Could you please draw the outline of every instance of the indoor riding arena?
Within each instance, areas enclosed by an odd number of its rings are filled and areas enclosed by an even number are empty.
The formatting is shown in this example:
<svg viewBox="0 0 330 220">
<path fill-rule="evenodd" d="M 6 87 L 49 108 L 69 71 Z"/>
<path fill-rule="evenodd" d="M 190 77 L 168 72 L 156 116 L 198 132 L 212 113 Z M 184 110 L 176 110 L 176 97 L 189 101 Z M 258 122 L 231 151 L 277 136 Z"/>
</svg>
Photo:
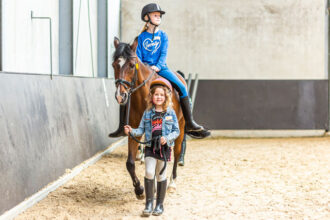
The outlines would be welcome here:
<svg viewBox="0 0 330 220">
<path fill-rule="evenodd" d="M 182 149 L 177 167 L 173 156 L 167 164 L 167 187 L 162 216 L 150 215 L 151 219 L 330 219 L 330 121 L 329 4 L 326 0 L 275 1 L 253 0 L 225 0 L 195 1 L 155 0 L 164 11 L 159 28 L 168 34 L 167 66 L 173 71 L 181 71 L 186 79 L 194 120 L 211 131 L 211 135 L 202 139 L 193 138 L 186 134 L 185 142 L 174 149 Z M 134 154 L 135 163 L 130 163 L 130 147 L 133 140 L 125 136 L 111 138 L 108 134 L 115 131 L 121 123 L 120 108 L 118 101 L 118 77 L 123 76 L 126 63 L 116 65 L 113 54 L 118 52 L 115 37 L 134 48 L 134 40 L 140 33 L 145 23 L 141 19 L 141 9 L 151 1 L 107 0 L 92 1 L 88 0 L 0 0 L 0 200 L 0 219 L 146 219 L 142 215 L 146 200 L 146 190 L 139 196 L 137 188 L 144 186 L 146 160 L 141 150 Z M 125 123 L 142 120 L 126 114 Z M 128 171 L 133 168 L 136 178 Z"/>
</svg>

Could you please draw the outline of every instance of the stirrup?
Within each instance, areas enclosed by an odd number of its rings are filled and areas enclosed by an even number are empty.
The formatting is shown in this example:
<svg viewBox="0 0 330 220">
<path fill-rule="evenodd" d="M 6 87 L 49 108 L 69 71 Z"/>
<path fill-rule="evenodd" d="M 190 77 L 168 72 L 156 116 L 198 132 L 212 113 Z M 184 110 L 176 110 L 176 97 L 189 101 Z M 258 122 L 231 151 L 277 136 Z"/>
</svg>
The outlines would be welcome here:
<svg viewBox="0 0 330 220">
<path fill-rule="evenodd" d="M 204 130 L 205 130 L 202 126 L 200 129 L 192 130 L 194 129 L 186 130 L 186 132 L 200 132 Z"/>
<path fill-rule="evenodd" d="M 198 139 L 202 139 L 207 137 L 211 135 L 211 132 L 207 130 L 203 130 L 199 131 L 186 131 L 186 134 L 193 138 Z"/>
</svg>

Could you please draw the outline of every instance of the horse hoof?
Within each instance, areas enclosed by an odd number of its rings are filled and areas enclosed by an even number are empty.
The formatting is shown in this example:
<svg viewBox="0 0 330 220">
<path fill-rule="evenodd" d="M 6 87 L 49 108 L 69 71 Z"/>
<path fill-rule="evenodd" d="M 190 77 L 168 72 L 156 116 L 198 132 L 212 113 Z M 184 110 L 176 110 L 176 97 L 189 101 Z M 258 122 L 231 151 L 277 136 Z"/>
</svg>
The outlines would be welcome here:
<svg viewBox="0 0 330 220">
<path fill-rule="evenodd" d="M 138 200 L 142 199 L 146 198 L 144 196 L 144 192 L 143 194 L 144 190 L 144 187 L 140 186 L 139 186 L 135 188 L 135 192 L 137 199 L 140 199 Z"/>
<path fill-rule="evenodd" d="M 139 200 L 143 200 L 145 198 L 144 194 L 140 194 L 142 195 L 136 195 L 136 198 Z"/>
</svg>

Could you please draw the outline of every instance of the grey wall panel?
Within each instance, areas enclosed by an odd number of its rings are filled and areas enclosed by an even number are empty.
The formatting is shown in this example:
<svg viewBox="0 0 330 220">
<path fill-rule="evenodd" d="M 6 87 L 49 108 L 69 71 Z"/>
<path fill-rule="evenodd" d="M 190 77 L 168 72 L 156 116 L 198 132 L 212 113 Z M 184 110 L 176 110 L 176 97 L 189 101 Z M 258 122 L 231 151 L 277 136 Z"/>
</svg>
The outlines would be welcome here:
<svg viewBox="0 0 330 220">
<path fill-rule="evenodd" d="M 0 0 L 0 71 L 4 70 L 3 69 L 2 64 L 2 51 L 3 53 L 2 46 L 2 13 L 3 15 L 2 10 L 2 0 Z"/>
<path fill-rule="evenodd" d="M 206 0 L 153 0 L 141 0 L 137 1 L 127 0 L 122 0 L 122 30 L 123 34 L 121 40 L 125 42 L 132 42 L 136 35 L 141 31 L 143 24 L 140 18 L 141 9 L 146 4 L 153 2 L 158 3 L 166 13 L 163 17 L 160 28 L 168 34 L 169 42 L 167 63 L 170 68 L 180 68 L 186 71 L 199 73 L 200 79 L 252 80 L 291 79 L 327 79 L 327 74 L 324 68 L 327 59 L 324 55 L 326 48 L 325 28 L 326 0 L 320 0 Z"/>
<path fill-rule="evenodd" d="M 73 73 L 73 4 L 72 0 L 59 0 L 59 74 L 68 75 L 72 75 Z"/>
<path fill-rule="evenodd" d="M 96 78 L 83 78 L 64 76 L 55 76 L 52 81 L 47 75 L 29 75 L 0 73 L 0 180 L 0 193 L 1 197 L 0 204 L 0 214 L 14 206 L 52 181 L 63 175 L 66 169 L 70 169 L 89 158 L 115 141 L 115 139 L 109 139 L 107 136 L 110 131 L 114 131 L 118 123 L 118 106 L 113 98 L 114 84 L 112 80 Z"/>
<path fill-rule="evenodd" d="M 97 43 L 98 69 L 97 67 L 98 73 L 98 77 L 107 77 L 107 68 L 108 70 L 107 63 L 107 46 L 108 48 L 107 41 L 107 19 L 108 21 L 107 14 L 107 1 L 105 0 L 98 0 L 97 5 L 97 17 L 98 22 L 97 23 L 98 27 L 97 32 Z"/>
<path fill-rule="evenodd" d="M 202 124 L 211 129 L 328 129 L 328 84 L 327 80 L 200 80 L 194 108 L 195 119 Z"/>
</svg>

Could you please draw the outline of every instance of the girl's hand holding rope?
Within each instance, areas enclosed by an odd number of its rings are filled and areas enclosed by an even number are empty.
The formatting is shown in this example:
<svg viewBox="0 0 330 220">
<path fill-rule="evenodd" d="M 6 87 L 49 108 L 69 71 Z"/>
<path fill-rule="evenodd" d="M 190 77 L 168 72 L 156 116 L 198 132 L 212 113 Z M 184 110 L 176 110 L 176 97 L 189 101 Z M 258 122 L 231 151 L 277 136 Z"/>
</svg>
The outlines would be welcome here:
<svg viewBox="0 0 330 220">
<path fill-rule="evenodd" d="M 165 145 L 167 142 L 165 138 L 165 137 L 162 136 L 160 139 L 161 145 Z"/>
<path fill-rule="evenodd" d="M 131 126 L 127 125 L 125 125 L 124 128 L 124 133 L 127 135 L 129 135 L 130 132 L 132 132 L 132 130 Z"/>
</svg>

